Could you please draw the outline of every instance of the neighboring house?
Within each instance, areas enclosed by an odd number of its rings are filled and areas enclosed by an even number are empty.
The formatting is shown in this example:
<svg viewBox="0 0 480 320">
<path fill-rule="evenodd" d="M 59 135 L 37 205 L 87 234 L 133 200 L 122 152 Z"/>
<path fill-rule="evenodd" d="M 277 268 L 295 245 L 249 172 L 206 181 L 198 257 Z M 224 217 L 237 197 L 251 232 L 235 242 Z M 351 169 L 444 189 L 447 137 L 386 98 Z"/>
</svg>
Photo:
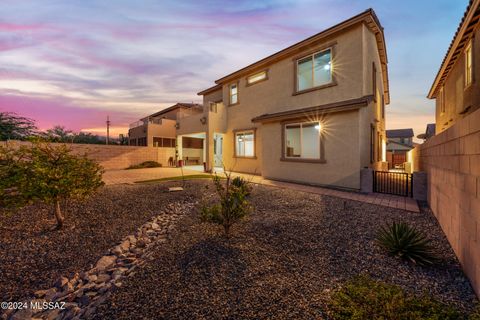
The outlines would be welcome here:
<svg viewBox="0 0 480 320">
<path fill-rule="evenodd" d="M 392 152 L 397 151 L 408 151 L 412 149 L 414 145 L 413 144 L 413 140 L 414 134 L 413 129 L 410 128 L 406 129 L 402 129 L 386 130 L 387 142 L 387 150 Z"/>
<path fill-rule="evenodd" d="M 438 73 L 428 95 L 429 99 L 436 99 L 436 130 L 437 134 L 448 128 L 460 119 L 480 108 L 480 72 L 480 0 L 471 0 L 463 18 L 452 41 Z"/>
<path fill-rule="evenodd" d="M 421 139 L 425 141 L 429 139 L 434 136 L 435 136 L 435 132 L 436 126 L 433 122 L 433 124 L 427 124 L 425 133 L 420 134 L 416 137 L 419 139 Z"/>
<path fill-rule="evenodd" d="M 130 124 L 129 133 L 129 145 L 138 146 L 171 147 L 175 148 L 176 142 L 176 121 L 180 118 L 189 115 L 201 113 L 203 109 L 201 105 L 192 103 L 178 103 L 170 107 L 143 118 L 136 122 Z"/>
<path fill-rule="evenodd" d="M 387 139 L 387 144 L 386 148 L 387 152 L 387 160 L 389 164 L 389 168 L 403 168 L 404 164 L 407 160 L 407 152 L 414 148 L 413 138 L 414 134 L 413 129 L 409 128 L 407 129 L 400 129 L 388 130 L 386 131 Z"/>
<path fill-rule="evenodd" d="M 389 103 L 389 91 L 386 46 L 382 27 L 373 10 L 369 9 L 362 13 L 215 81 L 216 85 L 199 93 L 203 98 L 203 113 L 177 120 L 177 144 L 179 160 L 185 156 L 183 137 L 197 137 L 205 139 L 205 160 L 207 168 L 222 167 L 239 172 L 258 174 L 271 179 L 356 189 L 360 189 L 360 170 L 365 167 L 379 168 L 385 165 L 385 104 Z"/>
</svg>

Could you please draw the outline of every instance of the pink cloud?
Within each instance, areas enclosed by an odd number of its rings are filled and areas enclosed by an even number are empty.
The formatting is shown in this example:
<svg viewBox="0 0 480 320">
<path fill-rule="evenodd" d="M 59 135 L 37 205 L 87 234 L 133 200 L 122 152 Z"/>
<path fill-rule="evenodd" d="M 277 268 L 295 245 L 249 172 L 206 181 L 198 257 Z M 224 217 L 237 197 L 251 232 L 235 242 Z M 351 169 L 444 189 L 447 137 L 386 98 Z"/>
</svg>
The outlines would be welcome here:
<svg viewBox="0 0 480 320">
<path fill-rule="evenodd" d="M 115 111 L 98 108 L 91 108 L 83 107 L 70 100 L 60 97 L 45 97 L 25 96 L 10 94 L 0 94 L 0 111 L 7 112 L 14 112 L 18 114 L 35 120 L 37 125 L 40 130 L 45 130 L 56 125 L 62 125 L 69 129 L 76 131 L 80 131 L 86 128 L 99 127 L 105 126 L 106 117 L 109 116 L 113 126 L 118 127 L 128 127 L 129 123 L 137 119 L 136 115 L 127 113 L 122 111 Z"/>
<path fill-rule="evenodd" d="M 0 32 L 6 31 L 4 32 L 28 31 L 44 29 L 46 25 L 42 24 L 20 24 L 10 23 L 0 22 Z"/>
</svg>

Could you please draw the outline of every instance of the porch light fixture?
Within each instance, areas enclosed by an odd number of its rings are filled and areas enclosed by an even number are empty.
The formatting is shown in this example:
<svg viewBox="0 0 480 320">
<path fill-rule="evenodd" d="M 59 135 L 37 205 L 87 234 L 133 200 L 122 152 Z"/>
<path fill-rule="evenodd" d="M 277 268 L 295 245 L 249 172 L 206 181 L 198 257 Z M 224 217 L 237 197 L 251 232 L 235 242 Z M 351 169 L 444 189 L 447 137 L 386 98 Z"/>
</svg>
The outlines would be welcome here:
<svg viewBox="0 0 480 320">
<path fill-rule="evenodd" d="M 314 128 L 319 131 L 321 130 L 321 124 L 317 124 L 317 126 L 316 124 Z"/>
</svg>

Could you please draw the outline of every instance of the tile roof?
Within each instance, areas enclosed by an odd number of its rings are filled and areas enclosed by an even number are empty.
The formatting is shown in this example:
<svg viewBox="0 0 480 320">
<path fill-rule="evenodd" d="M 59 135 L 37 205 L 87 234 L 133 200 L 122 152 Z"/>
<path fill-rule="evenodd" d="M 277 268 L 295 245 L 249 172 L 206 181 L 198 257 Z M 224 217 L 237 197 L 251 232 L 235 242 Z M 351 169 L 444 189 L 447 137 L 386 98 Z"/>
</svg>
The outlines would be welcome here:
<svg viewBox="0 0 480 320">
<path fill-rule="evenodd" d="M 177 103 L 177 104 L 159 111 L 150 115 L 146 117 L 142 118 L 143 119 L 151 117 L 155 117 L 166 113 L 173 110 L 181 108 L 196 108 L 194 107 L 202 108 L 202 105 L 195 103 Z"/>
<path fill-rule="evenodd" d="M 409 128 L 405 129 L 400 129 L 386 130 L 387 138 L 409 138 L 414 136 L 414 132 L 412 128 Z"/>
<path fill-rule="evenodd" d="M 253 122 L 270 122 L 279 121 L 284 119 L 305 117 L 312 116 L 312 115 L 316 116 L 327 113 L 350 110 L 356 109 L 368 106 L 368 103 L 373 100 L 373 95 L 365 96 L 364 97 L 350 100 L 343 101 L 321 105 L 279 112 L 276 113 L 264 114 L 256 117 L 251 120 Z"/>
<path fill-rule="evenodd" d="M 438 72 L 427 97 L 431 99 L 436 97 L 438 90 L 444 82 L 460 53 L 465 46 L 468 40 L 472 34 L 475 28 L 475 25 L 480 22 L 480 0 L 470 0 L 463 17 L 452 40 Z"/>
</svg>

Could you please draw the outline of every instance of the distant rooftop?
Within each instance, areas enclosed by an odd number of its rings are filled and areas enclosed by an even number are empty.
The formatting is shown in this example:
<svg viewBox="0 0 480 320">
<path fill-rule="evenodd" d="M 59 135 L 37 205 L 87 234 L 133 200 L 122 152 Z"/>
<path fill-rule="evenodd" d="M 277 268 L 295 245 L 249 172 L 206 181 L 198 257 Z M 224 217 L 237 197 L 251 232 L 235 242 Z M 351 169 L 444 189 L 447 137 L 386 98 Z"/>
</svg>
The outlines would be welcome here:
<svg viewBox="0 0 480 320">
<path fill-rule="evenodd" d="M 429 137 L 434 136 L 436 132 L 435 129 L 436 129 L 436 125 L 434 123 L 432 124 L 427 124 L 426 131 L 426 135 Z"/>
<path fill-rule="evenodd" d="M 412 128 L 408 128 L 406 129 L 402 129 L 386 130 L 387 138 L 410 138 L 414 136 L 414 133 Z"/>
<path fill-rule="evenodd" d="M 190 109 L 191 108 L 202 108 L 202 105 L 195 103 L 185 103 L 181 102 L 183 103 L 178 103 L 172 106 L 159 111 L 144 118 L 155 117 L 161 115 L 173 110 L 180 108 Z"/>
</svg>

